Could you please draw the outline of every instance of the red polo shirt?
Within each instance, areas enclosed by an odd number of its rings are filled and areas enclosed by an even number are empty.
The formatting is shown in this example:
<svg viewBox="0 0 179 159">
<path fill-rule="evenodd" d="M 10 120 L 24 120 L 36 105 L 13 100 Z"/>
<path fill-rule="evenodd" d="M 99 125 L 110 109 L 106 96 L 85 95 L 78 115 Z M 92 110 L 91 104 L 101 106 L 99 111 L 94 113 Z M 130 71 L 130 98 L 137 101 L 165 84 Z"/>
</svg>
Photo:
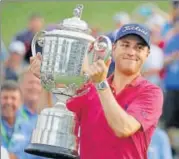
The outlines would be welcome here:
<svg viewBox="0 0 179 159">
<path fill-rule="evenodd" d="M 80 158 L 83 159 L 147 159 L 147 151 L 152 135 L 160 117 L 162 112 L 163 98 L 163 94 L 160 88 L 152 84 L 146 80 L 142 77 L 137 77 L 132 83 L 128 85 L 118 94 L 116 94 L 115 90 L 111 85 L 111 88 L 116 99 L 119 104 L 125 111 L 136 119 L 142 124 L 142 128 L 130 137 L 120 138 L 115 135 L 113 131 L 108 124 L 105 117 L 99 97 L 95 88 L 92 84 L 87 86 L 88 92 L 84 95 L 72 98 L 67 102 L 68 109 L 76 113 L 77 117 L 76 133 L 79 126 L 80 126 L 80 135 L 79 139 L 80 145 Z M 110 84 L 112 80 L 112 76 L 109 80 Z"/>
</svg>

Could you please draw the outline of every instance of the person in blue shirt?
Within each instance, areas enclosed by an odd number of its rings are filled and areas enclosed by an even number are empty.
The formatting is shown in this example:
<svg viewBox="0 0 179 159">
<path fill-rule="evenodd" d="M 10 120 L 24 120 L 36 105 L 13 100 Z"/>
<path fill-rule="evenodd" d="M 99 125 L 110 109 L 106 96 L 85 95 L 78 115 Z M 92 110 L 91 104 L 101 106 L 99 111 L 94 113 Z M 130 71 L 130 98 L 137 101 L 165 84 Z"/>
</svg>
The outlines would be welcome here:
<svg viewBox="0 0 179 159">
<path fill-rule="evenodd" d="M 0 98 L 2 114 L 1 125 L 1 145 L 5 148 L 6 148 L 9 153 L 10 156 L 13 156 L 19 159 L 39 159 L 35 156 L 26 154 L 24 150 L 27 146 L 29 144 L 32 131 L 30 124 L 32 123 L 24 121 L 21 117 L 17 115 L 18 113 L 19 107 L 22 103 L 22 93 L 18 84 L 14 81 L 5 81 L 2 86 L 1 89 L 1 93 Z"/>
<path fill-rule="evenodd" d="M 175 31 L 175 35 L 167 42 L 165 47 L 164 49 L 165 57 L 164 64 L 166 72 L 166 74 L 164 80 L 164 85 L 167 92 L 166 95 L 166 99 L 164 105 L 164 109 L 163 116 L 165 121 L 165 125 L 167 129 L 168 128 L 174 127 L 179 128 L 179 97 L 178 99 L 179 95 L 179 17 L 175 22 L 175 28 L 174 26 Z"/>
<path fill-rule="evenodd" d="M 165 23 L 161 31 L 161 33 L 162 37 L 166 38 L 168 33 L 172 30 L 174 26 L 174 22 L 177 16 L 178 16 L 179 10 L 179 4 L 178 6 L 179 2 L 178 0 L 172 0 L 171 3 L 172 8 L 172 12 L 171 19 Z"/>
<path fill-rule="evenodd" d="M 36 77 L 29 71 L 25 69 L 25 70 L 21 75 L 19 79 L 20 86 L 22 90 L 24 98 L 24 102 L 20 110 L 19 116 L 25 120 L 26 121 L 30 121 L 31 123 L 31 127 L 34 128 L 36 124 L 38 115 L 38 106 L 37 108 L 40 99 L 41 91 L 42 93 L 42 88 L 40 80 Z M 43 100 L 42 98 L 41 100 Z"/>
<path fill-rule="evenodd" d="M 164 66 L 166 71 L 164 81 L 163 81 L 166 92 L 166 96 L 163 109 L 163 115 L 162 119 L 167 130 L 168 131 L 172 128 L 179 128 L 179 18 L 175 20 L 174 27 L 174 31 L 175 33 L 166 44 L 164 50 L 165 55 Z M 173 152 L 175 152 L 175 149 L 172 147 Z"/>
<path fill-rule="evenodd" d="M 165 131 L 158 127 L 155 131 L 152 137 L 152 138 L 148 151 L 148 159 L 173 159 L 172 154 L 171 147 L 168 135 L 167 134 Z"/>
</svg>

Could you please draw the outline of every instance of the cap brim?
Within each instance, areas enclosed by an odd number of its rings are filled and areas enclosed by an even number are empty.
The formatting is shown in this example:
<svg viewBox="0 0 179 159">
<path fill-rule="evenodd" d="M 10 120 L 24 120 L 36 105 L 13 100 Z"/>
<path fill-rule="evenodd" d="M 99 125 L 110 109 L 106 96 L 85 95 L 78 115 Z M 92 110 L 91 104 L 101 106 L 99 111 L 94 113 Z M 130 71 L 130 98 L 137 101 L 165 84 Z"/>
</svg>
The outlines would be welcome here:
<svg viewBox="0 0 179 159">
<path fill-rule="evenodd" d="M 126 34 L 119 36 L 117 40 L 115 42 L 124 37 L 130 35 L 135 35 L 141 38 L 146 44 L 150 49 L 150 46 L 144 37 L 139 34 L 135 33 L 126 33 Z"/>
</svg>

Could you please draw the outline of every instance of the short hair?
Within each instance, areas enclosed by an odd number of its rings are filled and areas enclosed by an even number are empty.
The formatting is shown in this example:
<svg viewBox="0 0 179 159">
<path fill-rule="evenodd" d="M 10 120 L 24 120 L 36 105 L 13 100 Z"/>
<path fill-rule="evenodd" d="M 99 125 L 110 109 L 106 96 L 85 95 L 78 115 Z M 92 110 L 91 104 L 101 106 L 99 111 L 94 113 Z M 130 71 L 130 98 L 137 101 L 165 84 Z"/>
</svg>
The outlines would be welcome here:
<svg viewBox="0 0 179 159">
<path fill-rule="evenodd" d="M 7 80 L 5 81 L 4 82 L 1 87 L 1 92 L 4 91 L 19 91 L 22 97 L 22 92 L 19 85 L 16 81 L 12 80 Z"/>
<path fill-rule="evenodd" d="M 31 21 L 35 19 L 42 19 L 43 18 L 41 14 L 37 13 L 34 13 L 29 16 L 29 21 Z"/>
</svg>

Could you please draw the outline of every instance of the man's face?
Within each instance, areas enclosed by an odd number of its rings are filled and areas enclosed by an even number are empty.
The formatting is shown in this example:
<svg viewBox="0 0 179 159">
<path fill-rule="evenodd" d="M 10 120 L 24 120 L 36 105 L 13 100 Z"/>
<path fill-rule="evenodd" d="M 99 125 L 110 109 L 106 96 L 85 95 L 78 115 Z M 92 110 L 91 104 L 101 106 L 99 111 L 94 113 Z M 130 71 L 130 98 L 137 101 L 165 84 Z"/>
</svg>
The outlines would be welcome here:
<svg viewBox="0 0 179 159">
<path fill-rule="evenodd" d="M 40 79 L 39 79 L 32 74 L 30 73 L 28 73 L 24 75 L 24 78 L 22 84 L 22 89 L 24 97 L 25 102 L 34 104 L 35 102 L 36 104 L 39 100 L 42 88 L 41 86 Z"/>
<path fill-rule="evenodd" d="M 29 24 L 30 29 L 34 32 L 38 32 L 43 28 L 44 24 L 44 19 L 42 18 L 35 18 L 31 20 Z"/>
<path fill-rule="evenodd" d="M 132 75 L 137 73 L 140 72 L 141 69 L 149 53 L 149 50 L 144 41 L 139 37 L 135 35 L 129 35 L 122 38 L 115 43 L 113 47 L 113 55 L 115 62 L 117 71 L 127 75 Z"/>
<path fill-rule="evenodd" d="M 17 111 L 21 105 L 22 103 L 22 99 L 21 94 L 19 90 L 2 90 L 0 96 L 1 97 L 1 101 L 0 102 L 1 102 L 2 116 L 7 118 L 9 117 L 13 117 L 15 116 Z"/>
<path fill-rule="evenodd" d="M 18 53 L 12 53 L 11 55 L 11 59 L 13 62 L 14 63 L 17 65 L 20 65 L 21 64 L 23 59 L 23 55 L 19 55 Z"/>
</svg>

